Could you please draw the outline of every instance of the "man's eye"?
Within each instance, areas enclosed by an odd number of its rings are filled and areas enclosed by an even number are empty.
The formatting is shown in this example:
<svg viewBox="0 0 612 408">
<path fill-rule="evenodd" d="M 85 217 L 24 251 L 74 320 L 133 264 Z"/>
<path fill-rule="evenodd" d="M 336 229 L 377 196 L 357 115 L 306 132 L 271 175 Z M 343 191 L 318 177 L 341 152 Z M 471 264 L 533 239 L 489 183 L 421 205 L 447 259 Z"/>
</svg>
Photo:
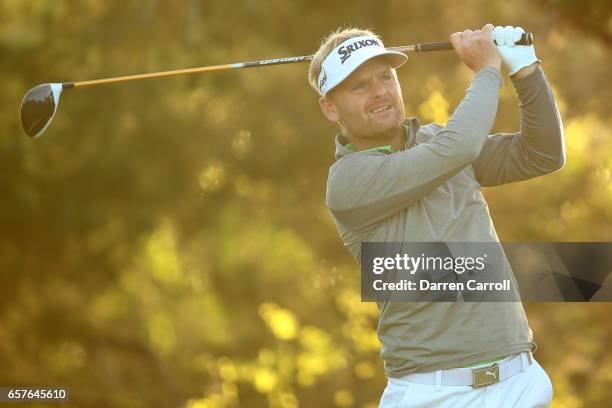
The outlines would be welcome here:
<svg viewBox="0 0 612 408">
<path fill-rule="evenodd" d="M 351 89 L 354 91 L 360 90 L 364 88 L 365 85 L 362 83 L 360 83 L 356 85 Z"/>
<path fill-rule="evenodd" d="M 384 74 L 383 77 L 384 80 L 387 81 L 392 79 L 393 78 L 391 74 Z"/>
</svg>

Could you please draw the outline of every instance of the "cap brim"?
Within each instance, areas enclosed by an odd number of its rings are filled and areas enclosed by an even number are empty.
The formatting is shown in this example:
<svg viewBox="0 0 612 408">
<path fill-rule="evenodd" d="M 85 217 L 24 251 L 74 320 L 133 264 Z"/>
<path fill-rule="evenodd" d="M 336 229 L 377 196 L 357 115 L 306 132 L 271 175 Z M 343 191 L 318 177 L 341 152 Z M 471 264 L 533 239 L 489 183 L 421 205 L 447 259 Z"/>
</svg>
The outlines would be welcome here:
<svg viewBox="0 0 612 408">
<path fill-rule="evenodd" d="M 406 54 L 396 51 L 391 51 L 389 50 L 385 53 L 381 55 L 387 55 L 392 63 L 393 67 L 394 68 L 398 68 L 400 67 L 407 61 L 408 57 Z"/>
</svg>

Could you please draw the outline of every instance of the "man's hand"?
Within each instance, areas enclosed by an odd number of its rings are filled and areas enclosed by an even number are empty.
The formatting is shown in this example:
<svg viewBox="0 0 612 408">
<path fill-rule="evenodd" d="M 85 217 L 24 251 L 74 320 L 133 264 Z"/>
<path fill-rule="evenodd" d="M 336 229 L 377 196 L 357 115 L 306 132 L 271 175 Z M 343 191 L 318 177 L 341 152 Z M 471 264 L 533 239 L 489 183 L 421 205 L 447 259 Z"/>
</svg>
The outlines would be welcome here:
<svg viewBox="0 0 612 408">
<path fill-rule="evenodd" d="M 514 45 L 521 37 L 524 31 L 521 27 L 505 26 L 507 27 L 496 26 L 493 31 L 493 38 L 497 44 L 497 47 L 501 55 L 505 66 L 508 68 L 510 77 L 516 74 L 523 68 L 531 65 L 536 62 L 540 62 L 535 55 L 535 50 L 533 45 Z M 532 68 L 524 71 L 517 77 L 522 77 L 535 70 L 535 64 Z"/>
<path fill-rule="evenodd" d="M 502 58 L 498 49 L 493 41 L 492 33 L 494 28 L 492 24 L 487 24 L 480 30 L 472 31 L 467 29 L 463 32 L 457 32 L 450 35 L 450 40 L 459 57 L 465 64 L 469 68 L 475 73 L 486 66 L 490 66 L 500 70 L 501 66 Z"/>
</svg>

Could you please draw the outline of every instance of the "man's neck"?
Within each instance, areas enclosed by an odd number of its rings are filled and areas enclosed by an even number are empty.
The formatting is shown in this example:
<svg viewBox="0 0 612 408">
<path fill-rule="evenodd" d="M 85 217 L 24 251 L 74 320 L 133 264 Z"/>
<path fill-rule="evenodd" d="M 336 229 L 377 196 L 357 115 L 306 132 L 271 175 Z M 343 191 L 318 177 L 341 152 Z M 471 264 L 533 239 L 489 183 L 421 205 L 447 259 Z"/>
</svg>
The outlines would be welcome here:
<svg viewBox="0 0 612 408">
<path fill-rule="evenodd" d="M 350 140 L 354 148 L 359 151 L 366 150 L 382 146 L 391 145 L 394 151 L 403 150 L 406 142 L 405 137 L 405 130 L 403 124 L 399 127 L 391 130 L 383 134 L 380 134 L 373 137 L 362 137 L 349 135 L 345 135 L 346 138 Z"/>
</svg>

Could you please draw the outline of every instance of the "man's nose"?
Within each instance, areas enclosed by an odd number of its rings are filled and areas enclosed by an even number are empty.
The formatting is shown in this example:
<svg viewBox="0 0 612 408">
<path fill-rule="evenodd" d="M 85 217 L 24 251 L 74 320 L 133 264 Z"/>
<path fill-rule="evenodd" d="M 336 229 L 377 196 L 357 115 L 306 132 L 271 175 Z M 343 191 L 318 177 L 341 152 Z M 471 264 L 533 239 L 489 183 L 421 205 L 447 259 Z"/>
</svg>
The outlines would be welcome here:
<svg viewBox="0 0 612 408">
<path fill-rule="evenodd" d="M 381 81 L 376 79 L 372 82 L 371 91 L 371 97 L 380 97 L 384 95 L 386 91 L 386 89 Z"/>
</svg>

